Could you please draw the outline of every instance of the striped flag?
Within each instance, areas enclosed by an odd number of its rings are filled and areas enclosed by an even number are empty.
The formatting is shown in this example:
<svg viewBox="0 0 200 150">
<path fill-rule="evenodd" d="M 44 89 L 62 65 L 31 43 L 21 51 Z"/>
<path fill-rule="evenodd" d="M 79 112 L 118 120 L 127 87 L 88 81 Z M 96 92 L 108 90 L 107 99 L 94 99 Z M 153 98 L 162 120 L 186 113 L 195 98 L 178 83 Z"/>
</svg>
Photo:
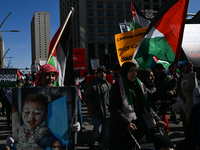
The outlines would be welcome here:
<svg viewBox="0 0 200 150">
<path fill-rule="evenodd" d="M 135 58 L 141 68 L 149 68 L 151 65 L 152 61 L 152 57 L 155 56 L 160 60 L 162 60 L 170 62 L 174 62 L 175 58 L 175 56 L 180 57 L 181 46 L 184 28 L 185 23 L 186 19 L 187 11 L 189 0 L 171 0 L 161 7 L 158 13 L 149 26 L 147 30 L 136 49 L 136 50 L 133 57 L 133 63 Z"/>
<path fill-rule="evenodd" d="M 74 85 L 75 81 L 75 77 L 74 79 L 75 74 L 73 66 L 73 60 L 72 51 L 73 49 L 72 44 L 71 27 L 70 29 L 72 15 L 70 15 L 70 17 L 65 27 L 61 36 L 58 35 L 60 35 L 64 25 L 67 18 L 65 19 L 55 34 L 50 43 L 49 48 L 49 55 L 52 53 L 52 57 L 50 59 L 48 63 L 49 64 L 53 65 L 59 72 L 59 75 L 56 82 L 55 82 L 54 86 L 61 86 L 70 85 Z M 52 52 L 54 45 L 55 45 L 57 40 L 59 38 L 60 36 L 60 38 L 57 44 L 53 53 Z"/>
<path fill-rule="evenodd" d="M 134 0 L 131 0 L 131 7 L 132 17 L 133 19 L 131 24 L 130 25 L 130 30 L 133 30 L 141 28 L 148 27 L 150 23 L 150 22 L 144 15 L 136 5 L 133 1 Z"/>
</svg>

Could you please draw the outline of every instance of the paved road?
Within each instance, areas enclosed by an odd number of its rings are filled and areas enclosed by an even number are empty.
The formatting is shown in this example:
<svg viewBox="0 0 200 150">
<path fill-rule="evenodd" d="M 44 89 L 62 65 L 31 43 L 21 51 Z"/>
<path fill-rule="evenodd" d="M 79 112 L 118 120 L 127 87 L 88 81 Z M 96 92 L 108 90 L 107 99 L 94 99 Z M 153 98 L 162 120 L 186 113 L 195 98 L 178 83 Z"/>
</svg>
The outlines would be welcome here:
<svg viewBox="0 0 200 150">
<path fill-rule="evenodd" d="M 77 150 L 84 150 L 88 149 L 87 144 L 87 140 L 91 132 L 93 127 L 91 122 L 91 118 L 89 116 L 87 112 L 87 107 L 84 105 L 82 105 L 82 110 L 83 122 L 84 120 L 83 126 L 85 129 L 78 133 L 77 144 Z M 173 142 L 176 146 L 176 144 L 184 139 L 184 135 L 182 125 L 181 123 L 177 125 L 173 123 L 173 122 L 169 120 L 170 131 L 168 136 Z M 1 115 L 0 120 L 0 150 L 6 150 L 5 146 L 6 138 L 11 132 L 11 126 L 7 127 L 6 117 L 4 116 L 2 117 Z M 170 115 L 168 111 L 168 119 Z M 144 144 L 143 147 L 148 146 Z M 94 144 L 97 145 L 97 143 Z"/>
<path fill-rule="evenodd" d="M 78 133 L 78 138 L 77 142 L 78 144 L 77 149 L 79 150 L 83 150 L 88 149 L 87 144 L 86 145 L 89 136 L 91 132 L 93 127 L 92 124 L 91 119 L 88 114 L 87 111 L 87 107 L 82 105 L 82 112 L 83 120 L 84 122 L 83 127 L 85 127 L 85 131 L 84 129 L 83 131 Z M 178 125 L 173 123 L 170 119 L 169 122 L 170 131 L 168 135 L 168 136 L 172 141 L 174 144 L 175 145 L 180 142 L 184 139 L 184 134 L 183 130 L 182 123 L 178 124 Z M 147 148 L 147 146 L 152 146 L 152 144 L 143 144 L 143 148 Z M 170 111 L 167 111 L 168 118 L 170 118 Z M 179 118 L 179 115 L 176 116 Z"/>
</svg>

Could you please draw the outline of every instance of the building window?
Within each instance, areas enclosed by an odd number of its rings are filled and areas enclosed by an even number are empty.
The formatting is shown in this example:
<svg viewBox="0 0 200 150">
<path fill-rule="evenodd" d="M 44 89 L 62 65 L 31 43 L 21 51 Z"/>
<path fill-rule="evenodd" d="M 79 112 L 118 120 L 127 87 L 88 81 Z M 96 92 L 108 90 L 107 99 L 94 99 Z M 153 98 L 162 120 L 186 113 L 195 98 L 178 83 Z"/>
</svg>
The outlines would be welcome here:
<svg viewBox="0 0 200 150">
<path fill-rule="evenodd" d="M 132 17 L 132 13 L 129 11 L 126 12 L 126 17 Z"/>
<path fill-rule="evenodd" d="M 98 33 L 104 33 L 104 27 L 98 27 Z"/>
<path fill-rule="evenodd" d="M 107 8 L 113 8 L 113 3 L 107 3 Z"/>
<path fill-rule="evenodd" d="M 114 28 L 112 27 L 108 27 L 107 30 L 108 33 L 113 33 L 114 32 Z"/>
<path fill-rule="evenodd" d="M 123 4 L 121 3 L 117 3 L 116 6 L 117 9 L 123 9 Z"/>
<path fill-rule="evenodd" d="M 105 39 L 106 38 L 102 35 L 98 35 L 97 37 L 98 41 L 104 41 Z"/>
<path fill-rule="evenodd" d="M 94 31 L 94 27 L 88 27 L 87 30 L 89 33 L 93 33 Z"/>
<path fill-rule="evenodd" d="M 107 16 L 110 17 L 108 16 L 112 17 L 113 16 L 113 12 L 111 11 L 107 11 Z"/>
<path fill-rule="evenodd" d="M 117 11 L 117 17 L 123 17 L 123 12 L 119 11 L 121 12 Z"/>
<path fill-rule="evenodd" d="M 104 16 L 104 12 L 103 11 L 99 11 L 98 9 L 97 14 L 97 16 Z"/>
<path fill-rule="evenodd" d="M 94 19 L 92 19 L 88 18 L 87 20 L 87 24 L 94 24 Z"/>
<path fill-rule="evenodd" d="M 144 9 L 150 9 L 150 5 L 144 5 Z"/>
<path fill-rule="evenodd" d="M 153 9 L 154 11 L 158 11 L 159 9 L 159 5 L 153 5 Z"/>
<path fill-rule="evenodd" d="M 94 14 L 93 10 L 87 10 L 87 16 L 93 16 Z"/>
<path fill-rule="evenodd" d="M 108 36 L 108 41 L 114 41 L 114 36 L 112 35 L 110 36 Z"/>
<path fill-rule="evenodd" d="M 94 35 L 88 35 L 88 41 L 94 41 Z"/>
<path fill-rule="evenodd" d="M 87 2 L 87 4 L 86 4 L 88 8 L 93 8 L 93 2 Z"/>
<path fill-rule="evenodd" d="M 97 19 L 97 24 L 104 24 L 104 19 Z"/>
<path fill-rule="evenodd" d="M 103 3 L 101 2 L 97 2 L 97 8 L 103 8 Z"/>
<path fill-rule="evenodd" d="M 141 9 L 142 8 L 140 4 L 136 4 L 139 9 Z"/>
<path fill-rule="evenodd" d="M 122 23 L 125 21 L 122 19 L 117 19 L 117 24 Z"/>
<path fill-rule="evenodd" d="M 90 58 L 93 57 L 95 57 L 95 44 L 88 44 L 88 53 Z"/>
<path fill-rule="evenodd" d="M 113 25 L 114 24 L 114 20 L 112 19 L 108 19 L 107 22 L 108 25 Z"/>
<path fill-rule="evenodd" d="M 131 10 L 131 5 L 127 3 L 126 5 L 126 9 Z"/>
</svg>

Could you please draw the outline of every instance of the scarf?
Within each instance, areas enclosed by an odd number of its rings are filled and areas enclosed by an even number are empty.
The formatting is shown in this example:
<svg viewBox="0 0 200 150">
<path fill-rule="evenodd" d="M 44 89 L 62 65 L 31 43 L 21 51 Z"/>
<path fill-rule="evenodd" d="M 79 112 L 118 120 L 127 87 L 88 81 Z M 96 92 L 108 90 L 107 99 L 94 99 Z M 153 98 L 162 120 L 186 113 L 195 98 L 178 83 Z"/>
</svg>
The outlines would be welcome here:
<svg viewBox="0 0 200 150">
<path fill-rule="evenodd" d="M 122 101 L 123 105 L 122 110 L 125 115 L 130 121 L 132 120 L 136 120 L 137 118 L 136 114 L 134 110 L 133 102 L 132 101 L 130 92 L 128 86 L 127 79 L 123 76 L 122 76 L 118 78 L 120 90 Z M 143 96 L 142 94 L 142 99 L 144 107 L 146 113 L 151 111 L 150 107 L 149 106 L 146 98 L 144 94 L 144 88 L 141 82 L 137 77 L 136 80 L 137 81 L 139 85 L 141 90 L 142 90 Z"/>
</svg>

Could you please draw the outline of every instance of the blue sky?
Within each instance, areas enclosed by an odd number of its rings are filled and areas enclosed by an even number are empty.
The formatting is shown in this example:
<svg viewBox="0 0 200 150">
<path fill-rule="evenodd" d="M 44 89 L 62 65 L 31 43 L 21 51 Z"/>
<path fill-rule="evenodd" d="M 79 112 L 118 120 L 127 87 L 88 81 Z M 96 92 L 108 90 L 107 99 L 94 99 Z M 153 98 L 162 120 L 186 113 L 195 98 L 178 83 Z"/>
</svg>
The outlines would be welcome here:
<svg viewBox="0 0 200 150">
<path fill-rule="evenodd" d="M 6 57 L 14 57 L 12 58 L 5 58 L 5 64 L 7 67 L 9 59 L 11 59 L 11 66 L 14 68 L 23 68 L 27 67 L 30 68 L 31 66 L 31 42 L 30 25 L 34 12 L 43 11 L 49 12 L 50 14 L 50 31 L 51 39 L 59 27 L 60 23 L 59 2 L 59 0 L 0 0 L 0 24 L 9 13 L 10 12 L 12 12 L 3 25 L 1 29 L 2 30 L 20 30 L 20 32 L 12 33 L 14 32 L 2 32 L 2 37 L 4 41 L 5 49 L 6 52 L 9 48 L 10 49 L 6 55 Z M 197 13 L 200 9 L 200 0 L 190 0 L 188 11 L 190 13 Z"/>
</svg>

